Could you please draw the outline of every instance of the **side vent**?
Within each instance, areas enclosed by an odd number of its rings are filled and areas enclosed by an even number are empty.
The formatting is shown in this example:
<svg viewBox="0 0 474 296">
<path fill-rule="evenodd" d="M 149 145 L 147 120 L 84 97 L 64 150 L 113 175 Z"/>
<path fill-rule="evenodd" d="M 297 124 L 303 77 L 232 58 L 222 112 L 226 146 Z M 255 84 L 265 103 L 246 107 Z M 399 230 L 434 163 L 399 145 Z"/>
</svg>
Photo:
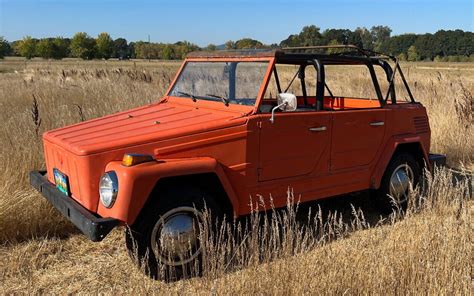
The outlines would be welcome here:
<svg viewBox="0 0 474 296">
<path fill-rule="evenodd" d="M 430 129 L 427 116 L 419 116 L 413 118 L 413 122 L 415 127 L 416 133 L 427 133 L 431 130 Z"/>
</svg>

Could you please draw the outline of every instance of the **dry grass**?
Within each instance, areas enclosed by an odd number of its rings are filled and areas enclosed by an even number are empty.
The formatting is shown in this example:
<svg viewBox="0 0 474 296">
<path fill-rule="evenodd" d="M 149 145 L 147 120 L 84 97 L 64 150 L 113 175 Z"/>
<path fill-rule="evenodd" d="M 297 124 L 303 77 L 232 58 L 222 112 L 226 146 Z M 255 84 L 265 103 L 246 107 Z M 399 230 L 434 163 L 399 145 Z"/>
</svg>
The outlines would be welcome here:
<svg viewBox="0 0 474 296">
<path fill-rule="evenodd" d="M 277 245 L 269 243 L 261 248 L 251 244 L 234 258 L 234 264 L 227 271 L 219 264 L 211 264 L 206 277 L 169 284 L 147 280 L 133 265 L 126 253 L 121 229 L 117 229 L 103 243 L 90 243 L 52 209 L 37 193 L 30 189 L 27 180 L 28 170 L 43 167 L 42 150 L 39 135 L 46 130 L 141 105 L 155 100 L 163 94 L 179 64 L 148 62 L 44 62 L 0 61 L 0 119 L 2 123 L 0 154 L 2 169 L 0 175 L 0 291 L 4 293 L 24 292 L 29 293 L 63 293 L 67 292 L 138 293 L 208 294 L 213 291 L 222 294 L 249 294 L 352 293 L 470 294 L 472 287 L 472 198 L 468 192 L 472 184 L 452 185 L 446 173 L 439 174 L 427 194 L 429 202 L 420 208 L 414 206 L 406 219 L 400 220 L 397 215 L 380 222 L 377 212 L 360 204 L 366 214 L 365 218 L 356 210 L 354 215 L 351 208 L 339 201 L 330 210 L 342 211 L 343 217 L 333 214 L 330 220 L 326 211 L 322 212 L 320 222 L 301 225 L 297 223 L 269 224 L 266 231 L 276 234 L 275 228 L 287 230 L 295 237 L 311 234 L 295 248 L 293 239 L 286 237 Z M 473 168 L 474 146 L 473 108 L 474 64 L 431 64 L 404 64 L 405 72 L 416 98 L 428 108 L 432 130 L 432 150 L 448 154 L 452 166 Z M 335 89 L 355 84 L 360 75 L 330 86 Z M 258 233 L 253 232 L 248 235 L 249 242 L 259 240 Z M 302 226 L 306 232 L 297 232 Z M 32 107 L 35 99 L 38 108 Z M 218 258 L 217 253 L 209 262 Z"/>
</svg>

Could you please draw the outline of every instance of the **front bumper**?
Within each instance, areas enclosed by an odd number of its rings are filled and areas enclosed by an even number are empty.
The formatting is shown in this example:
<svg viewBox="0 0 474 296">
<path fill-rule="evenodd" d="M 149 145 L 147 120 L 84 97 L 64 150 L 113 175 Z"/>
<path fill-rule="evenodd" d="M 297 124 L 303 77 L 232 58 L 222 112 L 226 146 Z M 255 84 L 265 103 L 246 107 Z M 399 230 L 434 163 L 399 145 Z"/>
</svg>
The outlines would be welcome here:
<svg viewBox="0 0 474 296">
<path fill-rule="evenodd" d="M 30 184 L 36 189 L 59 211 L 78 228 L 92 241 L 97 242 L 102 241 L 113 228 L 119 224 L 118 220 L 111 218 L 101 218 L 86 209 L 81 205 L 57 189 L 55 185 L 49 182 L 45 176 L 47 172 L 43 171 L 30 171 Z"/>
<path fill-rule="evenodd" d="M 446 155 L 440 154 L 434 154 L 430 153 L 429 156 L 430 167 L 433 169 L 436 167 L 442 167 L 446 165 Z"/>
</svg>

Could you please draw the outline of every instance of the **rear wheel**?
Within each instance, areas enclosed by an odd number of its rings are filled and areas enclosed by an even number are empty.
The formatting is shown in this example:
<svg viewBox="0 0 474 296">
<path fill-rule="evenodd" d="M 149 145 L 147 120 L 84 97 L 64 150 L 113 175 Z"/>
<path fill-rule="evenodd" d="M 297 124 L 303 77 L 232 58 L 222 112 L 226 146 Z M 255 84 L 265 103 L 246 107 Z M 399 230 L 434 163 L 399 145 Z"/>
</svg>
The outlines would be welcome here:
<svg viewBox="0 0 474 296">
<path fill-rule="evenodd" d="M 211 197 L 204 191 L 194 187 L 182 188 L 171 188 L 163 189 L 158 199 L 150 201 L 135 223 L 126 229 L 126 243 L 129 254 L 143 271 L 153 279 L 160 279 L 168 281 L 178 280 L 184 277 L 200 275 L 203 252 L 199 239 L 200 235 L 200 228 L 199 224 L 203 222 L 203 215 L 205 208 L 209 211 L 213 224 L 222 217 L 222 213 Z"/>
<path fill-rule="evenodd" d="M 409 190 L 410 184 L 414 187 L 418 184 L 421 174 L 421 169 L 419 164 L 413 156 L 407 153 L 402 153 L 395 156 L 389 163 L 382 179 L 380 188 L 376 191 L 376 199 L 379 206 L 383 211 L 392 211 L 395 209 L 399 209 L 406 210 L 409 200 Z"/>
</svg>

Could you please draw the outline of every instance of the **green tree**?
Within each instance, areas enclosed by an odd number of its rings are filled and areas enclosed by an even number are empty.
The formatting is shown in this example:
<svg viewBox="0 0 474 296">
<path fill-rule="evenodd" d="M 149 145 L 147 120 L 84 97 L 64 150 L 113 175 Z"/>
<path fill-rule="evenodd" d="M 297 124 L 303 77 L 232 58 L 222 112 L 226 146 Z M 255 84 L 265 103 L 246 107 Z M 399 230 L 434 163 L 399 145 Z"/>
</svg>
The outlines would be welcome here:
<svg viewBox="0 0 474 296">
<path fill-rule="evenodd" d="M 52 41 L 53 43 L 54 48 L 53 57 L 55 59 L 61 59 L 69 56 L 70 53 L 69 49 L 71 41 L 67 38 L 57 37 Z"/>
<path fill-rule="evenodd" d="M 350 31 L 348 38 L 348 39 L 347 43 L 350 44 L 358 46 L 359 48 L 363 48 L 363 45 L 361 36 L 354 31 L 355 32 Z"/>
<path fill-rule="evenodd" d="M 130 42 L 128 45 L 128 49 L 130 59 L 131 58 L 136 58 L 135 46 L 136 44 L 135 42 Z"/>
<path fill-rule="evenodd" d="M 0 59 L 4 59 L 3 58 L 11 53 L 11 49 L 10 45 L 7 40 L 4 39 L 3 36 L 0 36 Z"/>
<path fill-rule="evenodd" d="M 294 34 L 293 34 L 289 36 L 288 37 L 288 38 L 280 42 L 280 47 L 295 47 L 300 46 L 301 42 L 300 44 L 299 36 Z"/>
<path fill-rule="evenodd" d="M 112 55 L 114 48 L 114 42 L 113 40 L 108 33 L 103 32 L 99 34 L 96 40 L 97 52 L 97 57 L 100 58 L 109 59 Z"/>
<path fill-rule="evenodd" d="M 75 34 L 71 41 L 70 47 L 71 55 L 74 57 L 85 59 L 89 59 L 89 60 L 94 58 L 96 54 L 96 43 L 95 39 L 91 38 L 86 32 L 80 32 Z"/>
<path fill-rule="evenodd" d="M 344 52 L 344 49 L 338 48 L 330 48 L 327 50 L 328 54 L 332 54 Z M 333 39 L 327 45 L 333 46 L 337 45 L 341 45 L 341 43 L 337 41 L 339 40 Z"/>
<path fill-rule="evenodd" d="M 19 43 L 20 45 L 21 40 L 17 40 L 10 42 L 10 48 L 11 46 L 10 55 L 15 56 L 21 56 L 18 49 L 19 47 Z"/>
<path fill-rule="evenodd" d="M 384 46 L 390 38 L 390 36 L 392 31 L 388 26 L 384 26 L 378 25 L 380 26 L 373 26 L 371 29 L 371 34 L 374 41 L 374 50 L 377 51 L 384 51 Z"/>
<path fill-rule="evenodd" d="M 200 50 L 200 48 L 196 45 L 187 41 L 181 41 L 179 42 L 178 42 L 173 45 L 174 53 L 174 58 L 181 59 L 185 58 L 188 53 L 194 51 Z"/>
<path fill-rule="evenodd" d="M 468 57 L 473 55 L 474 53 L 474 32 L 465 32 L 460 30 L 456 30 L 457 34 L 460 37 L 457 37 L 455 42 L 456 46 L 456 53 L 454 54 L 461 55 Z"/>
<path fill-rule="evenodd" d="M 295 35 L 290 35 L 287 39 L 283 40 L 280 44 L 281 47 L 309 46 L 323 45 L 324 43 L 323 37 L 320 32 L 320 28 L 313 25 L 305 26 L 299 34 Z"/>
<path fill-rule="evenodd" d="M 166 44 L 163 48 L 161 56 L 161 58 L 166 60 L 170 60 L 174 58 L 174 51 L 172 47 L 173 46 L 167 45 Z"/>
<path fill-rule="evenodd" d="M 36 52 L 36 45 L 37 41 L 30 36 L 27 36 L 17 43 L 16 47 L 16 51 L 23 57 L 30 59 L 34 57 Z"/>
<path fill-rule="evenodd" d="M 304 27 L 299 35 L 299 38 L 302 46 L 311 46 L 322 45 L 322 36 L 320 32 L 320 28 L 315 26 L 316 25 L 312 25 L 310 26 L 306 26 Z"/>
<path fill-rule="evenodd" d="M 413 45 L 409 47 L 407 53 L 407 60 L 410 61 L 418 61 L 420 59 L 418 54 L 417 51 L 416 47 Z"/>
<path fill-rule="evenodd" d="M 398 56 L 397 54 L 397 58 L 401 61 L 406 61 L 407 59 L 407 58 L 406 54 L 402 52 L 402 54 L 401 52 Z"/>
<path fill-rule="evenodd" d="M 374 42 L 373 37 L 371 33 L 367 28 L 363 27 L 358 27 L 354 32 L 355 34 L 359 36 L 360 40 L 361 40 L 362 46 L 364 49 L 373 50 L 374 47 L 373 42 Z"/>
<path fill-rule="evenodd" d="M 121 59 L 129 58 L 131 56 L 129 46 L 126 39 L 122 38 L 116 38 L 118 39 L 114 40 L 114 44 L 113 57 Z"/>
<path fill-rule="evenodd" d="M 209 51 L 213 51 L 217 50 L 217 46 L 213 44 L 211 44 L 207 45 L 204 49 L 204 50 Z"/>
<path fill-rule="evenodd" d="M 436 51 L 437 53 L 441 47 L 441 45 L 437 43 L 435 38 L 432 34 L 426 33 L 428 34 L 418 35 L 415 41 L 412 45 L 416 48 L 416 52 L 419 60 L 433 60 L 436 55 Z M 407 56 L 409 59 L 408 54 L 409 56 L 408 51 Z"/>
<path fill-rule="evenodd" d="M 348 43 L 354 44 L 354 42 L 349 42 L 350 37 L 351 37 L 352 33 L 350 30 L 346 29 L 326 29 L 322 34 L 323 43 L 329 45 L 330 42 L 334 40 L 339 44 L 350 44 Z"/>
<path fill-rule="evenodd" d="M 235 48 L 238 49 L 247 49 L 262 48 L 264 45 L 260 41 L 249 38 L 244 38 L 235 42 Z"/>
<path fill-rule="evenodd" d="M 52 40 L 48 38 L 44 38 L 46 39 L 42 39 L 37 43 L 36 48 L 36 55 L 45 59 L 50 59 L 54 57 L 55 49 L 55 48 L 54 44 Z"/>
<path fill-rule="evenodd" d="M 433 45 L 432 50 L 429 55 L 432 57 L 437 55 L 440 56 L 468 56 L 472 54 L 474 49 L 474 32 L 465 32 L 461 30 L 438 30 L 432 37 L 432 41 Z M 463 60 L 461 58 L 453 60 Z"/>
<path fill-rule="evenodd" d="M 235 49 L 236 47 L 236 45 L 234 41 L 230 40 L 226 42 L 225 45 L 225 49 L 229 50 L 231 49 Z"/>
<path fill-rule="evenodd" d="M 143 59 L 149 59 L 154 58 L 153 47 L 154 46 L 150 43 L 141 41 L 139 41 L 135 43 L 135 50 L 136 58 Z"/>
<path fill-rule="evenodd" d="M 417 35 L 413 34 L 401 34 L 403 35 L 394 36 L 389 39 L 386 44 L 386 47 L 384 51 L 393 55 L 397 56 L 401 54 L 406 54 L 410 46 L 413 45 L 417 38 Z"/>
</svg>

